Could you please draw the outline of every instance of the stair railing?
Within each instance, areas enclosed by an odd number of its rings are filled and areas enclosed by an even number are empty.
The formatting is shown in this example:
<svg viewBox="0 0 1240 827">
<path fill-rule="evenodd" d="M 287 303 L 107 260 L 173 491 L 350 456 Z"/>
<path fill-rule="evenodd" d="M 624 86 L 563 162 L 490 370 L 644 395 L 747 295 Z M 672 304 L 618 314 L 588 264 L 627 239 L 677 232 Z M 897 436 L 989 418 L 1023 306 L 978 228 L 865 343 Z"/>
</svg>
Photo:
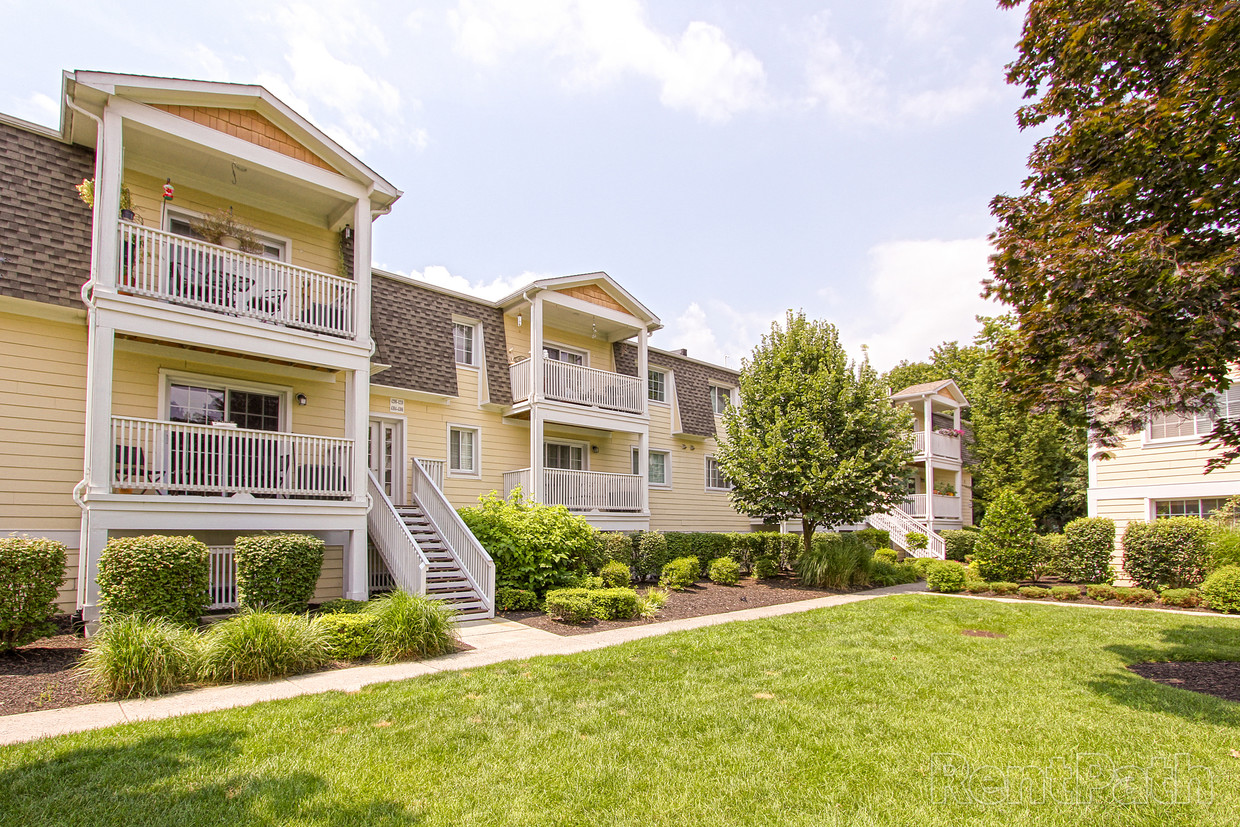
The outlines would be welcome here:
<svg viewBox="0 0 1240 827">
<path fill-rule="evenodd" d="M 901 510 L 897 508 L 889 513 L 876 513 L 867 518 L 867 522 L 874 527 L 888 531 L 893 541 L 899 544 L 910 556 L 921 557 L 934 557 L 944 560 L 946 555 L 945 542 L 942 536 L 930 530 L 927 525 L 913 518 Z M 906 535 L 912 532 L 924 534 L 929 542 L 925 549 L 910 549 Z"/>
<path fill-rule="evenodd" d="M 412 480 L 411 489 L 414 500 L 440 537 L 462 572 L 480 597 L 488 616 L 494 616 L 494 594 L 495 566 L 493 560 L 468 528 L 424 467 L 416 459 L 412 464 Z"/>
<path fill-rule="evenodd" d="M 429 567 L 428 560 L 404 523 L 373 471 L 369 471 L 368 490 L 371 502 L 367 517 L 368 531 L 389 571 L 400 588 L 415 594 L 425 594 L 427 589 L 426 578 Z"/>
</svg>

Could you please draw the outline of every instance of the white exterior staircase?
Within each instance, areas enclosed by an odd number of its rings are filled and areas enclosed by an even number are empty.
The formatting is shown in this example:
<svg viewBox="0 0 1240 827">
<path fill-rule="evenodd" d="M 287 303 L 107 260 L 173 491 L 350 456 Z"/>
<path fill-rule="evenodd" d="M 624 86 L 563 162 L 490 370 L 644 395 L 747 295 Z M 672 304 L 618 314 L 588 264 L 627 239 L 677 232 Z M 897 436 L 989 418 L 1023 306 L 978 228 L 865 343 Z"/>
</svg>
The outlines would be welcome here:
<svg viewBox="0 0 1240 827">
<path fill-rule="evenodd" d="M 871 527 L 887 531 L 892 542 L 911 556 L 945 559 L 945 543 L 941 535 L 930 530 L 926 524 L 912 517 L 897 507 L 891 513 L 876 513 L 865 519 Z M 924 549 L 910 550 L 906 535 L 911 532 L 923 533 L 928 539 L 928 546 Z"/>
<path fill-rule="evenodd" d="M 440 534 L 419 506 L 400 506 L 395 509 L 402 522 L 425 558 L 427 565 L 425 577 L 425 596 L 440 601 L 457 612 L 457 620 L 468 620 L 488 617 L 494 614 L 486 607 L 487 601 L 463 570 Z"/>
</svg>

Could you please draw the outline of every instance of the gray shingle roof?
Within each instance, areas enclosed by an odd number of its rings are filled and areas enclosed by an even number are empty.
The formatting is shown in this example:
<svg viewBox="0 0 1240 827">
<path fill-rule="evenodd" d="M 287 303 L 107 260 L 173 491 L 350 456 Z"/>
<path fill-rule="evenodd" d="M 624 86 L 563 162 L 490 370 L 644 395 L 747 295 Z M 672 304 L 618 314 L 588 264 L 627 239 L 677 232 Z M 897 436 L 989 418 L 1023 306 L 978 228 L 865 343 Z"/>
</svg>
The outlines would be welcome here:
<svg viewBox="0 0 1240 827">
<path fill-rule="evenodd" d="M 84 178 L 93 177 L 94 157 L 91 151 L 0 121 L 0 294 L 68 307 L 81 307 L 80 289 L 89 277 L 91 249 L 91 212 L 73 188 Z"/>
<path fill-rule="evenodd" d="M 709 386 L 713 383 L 733 387 L 737 385 L 739 372 L 716 366 L 708 366 L 696 361 L 653 350 L 648 355 L 650 366 L 670 369 L 674 373 L 678 407 L 683 433 L 701 436 L 716 436 L 715 418 L 711 405 Z M 620 342 L 613 345 L 617 372 L 632 376 L 637 374 L 637 346 L 628 342 Z"/>
</svg>

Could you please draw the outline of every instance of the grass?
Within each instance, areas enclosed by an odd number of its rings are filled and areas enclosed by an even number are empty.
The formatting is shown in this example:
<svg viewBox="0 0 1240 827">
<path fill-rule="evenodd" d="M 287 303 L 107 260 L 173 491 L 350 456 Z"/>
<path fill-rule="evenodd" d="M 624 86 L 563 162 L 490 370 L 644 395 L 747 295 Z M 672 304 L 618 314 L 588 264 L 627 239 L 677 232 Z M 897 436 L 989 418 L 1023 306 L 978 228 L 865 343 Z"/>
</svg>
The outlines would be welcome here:
<svg viewBox="0 0 1240 827">
<path fill-rule="evenodd" d="M 577 655 L 534 659 L 369 688 L 354 695 L 329 694 L 0 748 L 0 825 L 196 824 L 403 825 L 674 825 L 1224 824 L 1234 822 L 1240 799 L 1240 705 L 1144 681 L 1123 667 L 1144 660 L 1240 659 L 1240 622 L 1231 618 L 1077 609 L 909 595 L 766 620 L 695 630 Z M 958 786 L 950 803 L 938 803 L 933 782 L 935 753 L 955 753 L 957 765 L 1051 767 L 1059 757 L 1142 767 L 1178 753 L 1214 780 L 1209 802 L 1135 805 L 1116 803 L 1109 789 L 1085 804 L 976 803 Z M 986 630 L 1006 637 L 965 637 L 963 630 Z"/>
</svg>

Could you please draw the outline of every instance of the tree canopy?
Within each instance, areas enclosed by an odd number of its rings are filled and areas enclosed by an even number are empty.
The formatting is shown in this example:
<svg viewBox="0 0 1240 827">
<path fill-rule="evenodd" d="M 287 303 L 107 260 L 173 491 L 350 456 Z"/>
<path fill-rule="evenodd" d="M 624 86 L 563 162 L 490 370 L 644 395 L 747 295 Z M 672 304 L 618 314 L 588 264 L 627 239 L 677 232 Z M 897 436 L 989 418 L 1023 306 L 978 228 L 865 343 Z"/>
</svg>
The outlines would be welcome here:
<svg viewBox="0 0 1240 827">
<path fill-rule="evenodd" d="M 996 197 L 990 206 L 999 223 L 986 294 L 1014 306 L 1019 324 L 1009 342 L 997 355 L 1006 386 L 1028 404 L 1086 409 L 1093 432 L 1103 445 L 1114 444 L 1125 430 L 1140 427 L 1152 409 L 1187 413 L 1209 406 L 1209 392 L 1227 388 L 1229 368 L 1240 359 L 1240 7 L 1234 0 L 1158 0 L 1138 3 L 1119 0 L 1030 0 L 1017 59 L 1008 66 L 1007 82 L 1023 88 L 1029 102 L 1016 113 L 1020 128 L 1053 127 L 1053 132 L 1035 144 L 1021 195 Z M 1240 454 L 1240 425 L 1224 421 L 1215 429 L 1214 440 L 1227 448 L 1225 461 Z M 1025 0 L 998 0 L 1003 8 L 1019 7 Z"/>
<path fill-rule="evenodd" d="M 907 408 L 892 406 L 885 384 L 868 362 L 850 363 L 834 326 L 789 312 L 783 327 L 776 323 L 743 365 L 739 383 L 740 406 L 729 408 L 724 415 L 725 436 L 719 447 L 718 461 L 733 486 L 731 497 L 737 509 L 750 516 L 783 519 L 800 517 L 807 550 L 817 528 L 856 522 L 873 513 L 892 509 L 905 495 L 904 468 L 912 458 L 911 421 Z"/>
</svg>

